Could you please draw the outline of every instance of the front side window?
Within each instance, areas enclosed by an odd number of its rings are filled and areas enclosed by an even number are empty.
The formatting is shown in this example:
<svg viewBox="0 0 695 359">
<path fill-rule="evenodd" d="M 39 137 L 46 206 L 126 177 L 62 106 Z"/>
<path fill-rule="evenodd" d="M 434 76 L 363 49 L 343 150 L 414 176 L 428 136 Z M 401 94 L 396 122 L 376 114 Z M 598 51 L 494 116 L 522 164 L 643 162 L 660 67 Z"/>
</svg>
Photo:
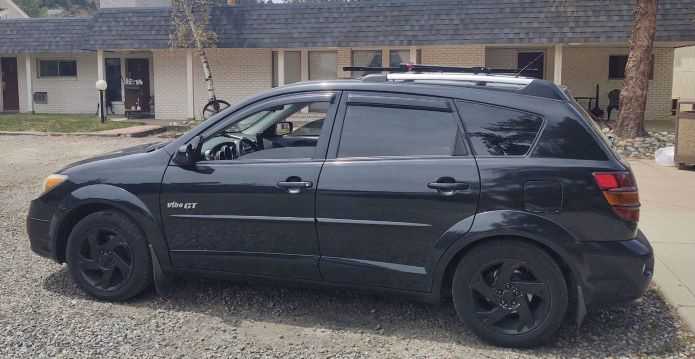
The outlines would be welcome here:
<svg viewBox="0 0 695 359">
<path fill-rule="evenodd" d="M 356 50 L 352 52 L 352 65 L 360 67 L 382 67 L 382 50 Z M 358 78 L 373 72 L 356 71 L 352 71 L 352 78 Z"/>
<path fill-rule="evenodd" d="M 75 60 L 39 60 L 39 70 L 38 77 L 77 77 L 77 64 Z"/>
<path fill-rule="evenodd" d="M 463 102 L 458 102 L 459 111 L 463 119 L 467 135 L 476 154 L 482 156 L 523 156 L 528 152 L 540 130 L 543 121 L 539 116 L 506 108 L 487 105 Z"/>
<path fill-rule="evenodd" d="M 208 161 L 223 160 L 260 160 L 283 159 L 309 159 L 313 157 L 331 104 L 327 102 L 318 101 L 316 102 L 299 102 L 265 108 L 231 123 L 223 129 L 206 139 L 202 147 L 201 154 L 203 159 Z M 327 109 L 322 112 L 315 111 L 311 112 L 305 110 L 310 107 Z"/>
<path fill-rule="evenodd" d="M 448 156 L 465 154 L 462 140 L 463 136 L 457 124 L 457 120 L 452 113 L 417 109 L 372 106 L 350 105 L 346 111 L 338 153 L 339 158 L 360 157 L 424 156 Z"/>
</svg>

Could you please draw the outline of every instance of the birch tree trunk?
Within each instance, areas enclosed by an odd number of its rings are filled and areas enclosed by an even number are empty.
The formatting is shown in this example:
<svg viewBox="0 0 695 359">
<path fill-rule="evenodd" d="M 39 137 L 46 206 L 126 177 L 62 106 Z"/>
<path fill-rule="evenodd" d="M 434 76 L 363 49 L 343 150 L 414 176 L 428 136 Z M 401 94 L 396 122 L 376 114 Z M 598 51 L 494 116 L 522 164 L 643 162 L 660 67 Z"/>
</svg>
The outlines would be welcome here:
<svg viewBox="0 0 695 359">
<path fill-rule="evenodd" d="M 650 73 L 652 67 L 654 42 L 656 30 L 656 0 L 636 0 L 635 17 L 629 46 L 630 50 L 626 67 L 624 85 L 620 98 L 620 110 L 618 122 L 615 131 L 617 136 L 625 138 L 633 138 L 647 135 L 644 124 Z"/>
<path fill-rule="evenodd" d="M 196 45 L 203 70 L 206 84 L 207 85 L 208 99 L 211 101 L 216 99 L 212 74 L 211 68 L 204 45 L 201 40 L 199 34 L 195 25 L 193 21 L 193 16 L 191 12 L 188 17 L 189 21 L 189 25 L 191 29 L 191 33 L 194 39 Z"/>
</svg>

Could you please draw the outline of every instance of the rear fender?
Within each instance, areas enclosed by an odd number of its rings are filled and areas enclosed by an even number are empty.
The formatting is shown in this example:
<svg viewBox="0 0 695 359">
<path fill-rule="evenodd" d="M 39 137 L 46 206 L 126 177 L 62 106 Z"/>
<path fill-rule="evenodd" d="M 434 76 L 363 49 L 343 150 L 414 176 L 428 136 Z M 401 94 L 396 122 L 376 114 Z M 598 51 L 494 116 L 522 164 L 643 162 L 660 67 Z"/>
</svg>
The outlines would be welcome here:
<svg viewBox="0 0 695 359">
<path fill-rule="evenodd" d="M 88 206 L 99 206 L 110 207 L 121 211 L 137 224 L 144 233 L 149 243 L 152 247 L 160 263 L 164 269 L 171 269 L 171 263 L 166 242 L 162 234 L 158 216 L 153 213 L 142 200 L 132 193 L 120 187 L 104 184 L 95 184 L 79 188 L 66 196 L 51 220 L 50 235 L 54 242 L 58 240 L 61 227 L 70 216 L 75 214 L 79 210 Z M 57 243 L 53 243 L 53 248 L 56 248 Z"/>
<path fill-rule="evenodd" d="M 576 279 L 579 272 L 577 264 L 581 259 L 576 250 L 578 242 L 569 232 L 559 225 L 546 218 L 528 212 L 509 210 L 502 210 L 479 213 L 475 217 L 470 230 L 449 245 L 435 267 L 433 275 L 434 283 L 432 294 L 439 297 L 445 279 L 448 265 L 454 260 L 458 259 L 457 255 L 461 254 L 474 245 L 482 242 L 486 239 L 497 237 L 520 237 L 537 243 L 551 250 L 567 265 Z M 461 234 L 457 230 L 454 234 Z"/>
</svg>

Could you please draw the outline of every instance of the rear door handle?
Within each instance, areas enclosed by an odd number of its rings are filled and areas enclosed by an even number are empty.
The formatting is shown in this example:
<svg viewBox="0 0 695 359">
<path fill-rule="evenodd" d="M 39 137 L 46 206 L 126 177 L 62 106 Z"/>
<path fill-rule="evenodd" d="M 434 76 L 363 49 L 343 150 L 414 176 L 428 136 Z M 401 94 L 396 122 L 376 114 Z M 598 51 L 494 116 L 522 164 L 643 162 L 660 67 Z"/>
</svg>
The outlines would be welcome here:
<svg viewBox="0 0 695 359">
<path fill-rule="evenodd" d="M 291 194 L 298 194 L 303 190 L 308 189 L 313 187 L 313 182 L 309 181 L 281 181 L 277 183 L 277 187 L 284 189 Z"/>
<path fill-rule="evenodd" d="M 446 181 L 440 179 L 435 182 L 428 183 L 427 187 L 431 189 L 437 190 L 441 194 L 447 196 L 454 195 L 456 190 L 466 190 L 470 188 L 470 184 L 463 182 L 457 182 L 452 179 L 446 179 Z"/>
</svg>

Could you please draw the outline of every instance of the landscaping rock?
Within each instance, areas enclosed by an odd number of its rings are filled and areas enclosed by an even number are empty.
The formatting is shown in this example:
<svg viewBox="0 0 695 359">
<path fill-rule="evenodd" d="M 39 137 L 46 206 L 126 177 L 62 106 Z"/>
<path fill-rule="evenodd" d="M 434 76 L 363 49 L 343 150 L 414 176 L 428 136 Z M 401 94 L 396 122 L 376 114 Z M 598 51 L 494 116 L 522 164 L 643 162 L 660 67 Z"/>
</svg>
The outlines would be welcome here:
<svg viewBox="0 0 695 359">
<path fill-rule="evenodd" d="M 647 159 L 654 159 L 655 153 L 658 149 L 675 145 L 675 131 L 648 131 L 650 137 L 642 137 L 631 139 L 621 139 L 616 137 L 612 129 L 605 127 L 602 130 L 604 135 L 612 140 L 613 146 L 621 156 L 626 158 Z"/>
</svg>

